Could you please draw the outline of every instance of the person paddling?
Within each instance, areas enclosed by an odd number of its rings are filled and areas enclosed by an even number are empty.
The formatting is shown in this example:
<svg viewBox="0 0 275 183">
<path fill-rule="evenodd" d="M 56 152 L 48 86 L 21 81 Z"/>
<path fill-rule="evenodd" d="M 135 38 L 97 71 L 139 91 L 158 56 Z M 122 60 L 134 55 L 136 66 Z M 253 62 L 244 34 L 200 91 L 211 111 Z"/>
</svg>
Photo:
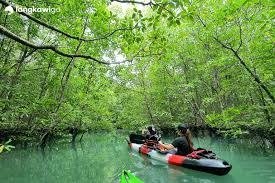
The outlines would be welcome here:
<svg viewBox="0 0 275 183">
<path fill-rule="evenodd" d="M 148 126 L 146 131 L 143 133 L 146 139 L 147 140 L 151 140 L 156 141 L 156 142 L 160 140 L 160 134 L 159 136 L 154 126 L 153 125 L 149 125 L 151 126 Z"/>
<path fill-rule="evenodd" d="M 145 141 L 144 145 L 145 143 L 149 148 L 154 149 L 158 148 L 157 147 L 158 141 L 160 140 L 160 136 L 157 132 L 154 126 L 153 125 L 149 125 L 151 126 L 148 126 L 145 132 L 143 132 L 143 136 L 145 137 Z"/>
<path fill-rule="evenodd" d="M 176 156 L 177 155 L 184 155 L 184 156 L 192 152 L 194 148 L 193 149 L 193 144 L 191 140 L 191 133 L 187 126 L 183 124 L 179 124 L 177 128 L 177 132 L 179 136 L 170 144 L 165 144 L 160 141 L 159 142 L 159 147 L 162 148 L 169 150 L 173 150 L 173 149 L 177 148 Z"/>
</svg>

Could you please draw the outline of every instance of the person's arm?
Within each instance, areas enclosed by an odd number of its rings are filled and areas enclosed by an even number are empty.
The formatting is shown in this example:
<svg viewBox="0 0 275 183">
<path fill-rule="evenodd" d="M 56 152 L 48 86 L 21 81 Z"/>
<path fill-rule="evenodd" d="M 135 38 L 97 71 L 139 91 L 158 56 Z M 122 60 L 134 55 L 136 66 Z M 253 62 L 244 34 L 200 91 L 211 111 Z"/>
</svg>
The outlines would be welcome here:
<svg viewBox="0 0 275 183">
<path fill-rule="evenodd" d="M 160 141 L 159 140 L 159 145 L 163 148 L 167 149 L 168 150 L 174 149 L 175 147 L 171 144 L 164 144 Z"/>
</svg>

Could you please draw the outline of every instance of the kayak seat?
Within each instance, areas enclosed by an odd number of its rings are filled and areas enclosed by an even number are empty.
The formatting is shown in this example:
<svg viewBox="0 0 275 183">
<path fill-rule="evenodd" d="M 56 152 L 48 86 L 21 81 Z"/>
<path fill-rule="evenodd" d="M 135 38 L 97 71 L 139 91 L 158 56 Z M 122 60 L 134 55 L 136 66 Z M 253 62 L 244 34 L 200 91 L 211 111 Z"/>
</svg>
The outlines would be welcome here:
<svg viewBox="0 0 275 183">
<path fill-rule="evenodd" d="M 196 150 L 186 156 L 193 159 L 199 159 L 203 158 L 212 159 L 216 159 L 216 154 L 211 151 L 208 151 L 204 149 L 199 149 L 201 150 Z"/>
</svg>

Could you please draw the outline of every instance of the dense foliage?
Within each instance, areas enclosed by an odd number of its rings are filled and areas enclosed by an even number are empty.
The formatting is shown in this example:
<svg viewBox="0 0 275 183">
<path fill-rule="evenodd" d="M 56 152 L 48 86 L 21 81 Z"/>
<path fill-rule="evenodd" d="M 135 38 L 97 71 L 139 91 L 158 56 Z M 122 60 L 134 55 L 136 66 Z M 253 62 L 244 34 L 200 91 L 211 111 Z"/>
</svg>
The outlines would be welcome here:
<svg viewBox="0 0 275 183">
<path fill-rule="evenodd" d="M 5 0 L 1 0 L 0 23 L 0 133 L 9 132 L 13 134 L 24 133 L 31 136 L 40 135 L 42 139 L 50 133 L 72 129 L 84 130 L 91 129 L 139 128 L 147 124 L 156 124 L 164 128 L 168 128 L 179 122 L 184 122 L 198 126 L 208 126 L 233 136 L 250 133 L 257 133 L 271 139 L 275 137 L 274 106 L 275 101 L 274 96 L 275 89 L 274 80 L 275 63 L 274 58 L 274 39 L 272 29 L 274 25 L 274 13 L 272 0 L 227 0 L 211 1 L 189 0 L 123 1 L 60 0 L 48 1 L 15 0 L 14 5 L 25 7 L 46 7 L 59 8 L 60 11 L 53 13 L 35 12 L 30 15 L 16 12 L 9 15 L 4 10 L 8 4 Z"/>
</svg>

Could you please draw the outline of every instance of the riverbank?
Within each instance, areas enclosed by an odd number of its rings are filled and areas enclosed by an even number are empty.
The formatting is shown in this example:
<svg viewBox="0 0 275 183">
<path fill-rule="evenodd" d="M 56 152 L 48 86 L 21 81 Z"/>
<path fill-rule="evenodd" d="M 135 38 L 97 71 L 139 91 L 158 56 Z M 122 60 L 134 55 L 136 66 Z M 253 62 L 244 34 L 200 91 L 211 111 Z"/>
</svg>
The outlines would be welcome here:
<svg viewBox="0 0 275 183">
<path fill-rule="evenodd" d="M 132 129 L 94 129 L 90 128 L 84 129 L 80 129 L 73 127 L 70 128 L 60 129 L 56 128 L 52 129 L 46 128 L 33 129 L 25 128 L 12 128 L 0 129 L 0 142 L 4 142 L 10 139 L 12 140 L 12 144 L 19 144 L 25 146 L 37 146 L 42 148 L 55 142 L 65 138 L 68 143 L 76 143 L 83 140 L 83 137 L 87 134 L 100 131 L 104 132 L 108 132 L 112 131 L 115 133 L 117 130 L 126 134 L 132 131 L 138 134 L 140 130 Z M 190 128 L 194 137 L 204 137 L 202 136 L 216 137 L 228 139 L 242 140 L 243 139 L 253 141 L 254 144 L 263 148 L 275 147 L 275 132 L 271 130 L 261 129 L 248 129 L 241 131 L 245 133 L 236 134 L 232 133 L 232 129 L 221 129 L 215 128 L 208 126 L 203 126 L 189 125 L 189 129 Z M 175 134 L 175 129 L 172 127 L 163 127 L 159 129 L 164 136 L 171 135 Z"/>
<path fill-rule="evenodd" d="M 222 137 L 228 139 L 246 139 L 254 141 L 257 145 L 269 147 L 275 147 L 275 131 L 273 128 L 272 130 L 264 128 L 249 128 L 234 130 L 235 129 L 221 128 L 217 128 L 209 126 L 203 125 L 200 126 L 196 125 L 189 125 L 190 130 L 192 131 L 192 135 L 197 137 L 202 136 L 218 137 Z M 174 129 L 172 128 L 162 128 L 163 133 L 166 134 L 173 133 Z"/>
</svg>

